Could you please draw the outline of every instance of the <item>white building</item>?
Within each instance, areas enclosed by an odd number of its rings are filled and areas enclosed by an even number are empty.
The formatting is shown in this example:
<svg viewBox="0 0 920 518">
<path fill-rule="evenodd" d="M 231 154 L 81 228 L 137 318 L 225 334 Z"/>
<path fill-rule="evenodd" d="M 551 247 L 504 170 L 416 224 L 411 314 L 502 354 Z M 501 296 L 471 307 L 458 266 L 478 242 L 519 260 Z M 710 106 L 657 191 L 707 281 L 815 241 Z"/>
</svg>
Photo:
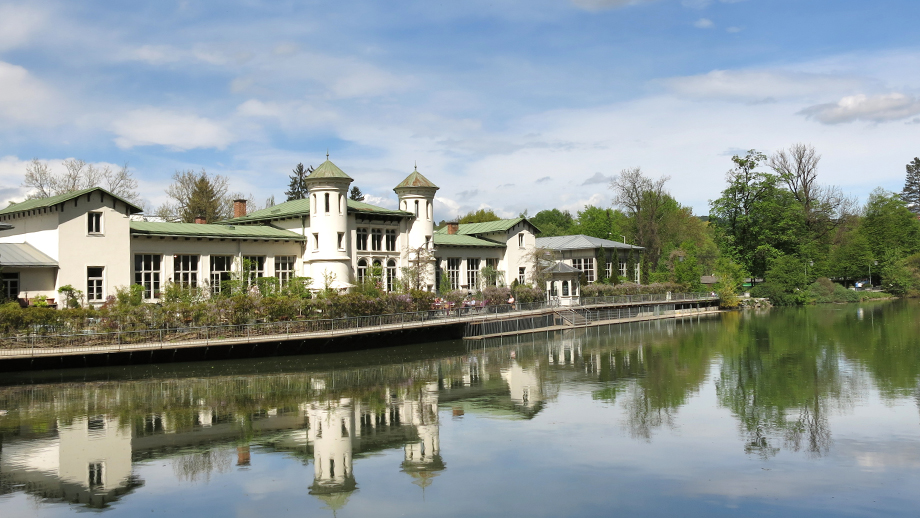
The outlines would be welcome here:
<svg viewBox="0 0 920 518">
<path fill-rule="evenodd" d="M 327 159 L 306 178 L 310 196 L 246 214 L 245 202 L 235 204 L 235 218 L 215 224 L 150 222 L 134 220 L 141 208 L 98 187 L 43 199 L 29 200 L 0 209 L 0 262 L 4 297 L 34 302 L 39 296 L 59 300 L 59 288 L 68 285 L 83 292 L 87 303 L 100 304 L 120 287 L 136 284 L 143 285 L 145 300 L 157 300 L 167 282 L 191 286 L 209 286 L 216 292 L 223 281 L 240 276 L 244 265 L 250 277 L 276 277 L 282 285 L 295 276 L 313 278 L 313 288 L 347 288 L 366 277 L 374 266 L 380 267 L 387 290 L 394 290 L 403 268 L 419 267 L 420 288 L 432 290 L 445 272 L 453 288 L 473 289 L 481 285 L 479 271 L 487 265 L 499 271 L 506 281 L 531 282 L 530 259 L 534 248 L 536 228 L 524 218 L 469 225 L 456 225 L 434 232 L 434 201 L 438 187 L 416 170 L 394 188 L 399 200 L 396 210 L 347 199 L 352 178 Z"/>
</svg>

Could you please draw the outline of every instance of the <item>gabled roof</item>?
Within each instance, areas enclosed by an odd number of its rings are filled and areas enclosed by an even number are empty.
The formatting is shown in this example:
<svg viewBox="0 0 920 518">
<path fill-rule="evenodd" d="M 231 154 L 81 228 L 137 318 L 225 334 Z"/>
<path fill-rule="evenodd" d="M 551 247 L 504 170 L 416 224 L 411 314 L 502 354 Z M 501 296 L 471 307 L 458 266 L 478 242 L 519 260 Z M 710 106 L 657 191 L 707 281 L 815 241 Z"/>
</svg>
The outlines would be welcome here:
<svg viewBox="0 0 920 518">
<path fill-rule="evenodd" d="M 535 229 L 537 228 L 528 220 L 522 217 L 498 220 L 482 223 L 473 223 L 461 224 L 458 226 L 457 235 L 471 235 L 492 233 L 499 232 L 505 232 L 512 228 L 519 223 L 525 222 Z M 448 230 L 447 225 L 438 230 L 435 234 L 447 234 Z"/>
<path fill-rule="evenodd" d="M 572 266 L 560 261 L 553 265 L 544 269 L 543 272 L 546 273 L 581 273 L 581 270 L 577 269 Z"/>
<path fill-rule="evenodd" d="M 37 249 L 33 246 L 27 243 L 0 243 L 0 265 L 11 267 L 58 267 L 58 262 Z"/>
<path fill-rule="evenodd" d="M 442 246 L 475 247 L 481 247 L 502 248 L 506 246 L 505 244 L 468 235 L 456 234 L 436 233 L 432 236 L 435 247 Z"/>
<path fill-rule="evenodd" d="M 335 178 L 353 180 L 352 178 L 345 173 L 337 166 L 327 159 L 326 161 L 321 164 L 311 173 L 305 178 L 308 180 L 330 178 Z"/>
<path fill-rule="evenodd" d="M 172 237 L 200 237 L 234 239 L 296 240 L 301 242 L 305 237 L 297 233 L 267 225 L 242 225 L 208 224 L 131 221 L 130 225 L 131 235 L 142 235 Z"/>
<path fill-rule="evenodd" d="M 570 235 L 568 236 L 540 237 L 536 239 L 536 244 L 537 248 L 543 248 L 551 250 L 577 250 L 602 248 L 623 249 L 644 249 L 642 247 L 585 235 Z"/>
<path fill-rule="evenodd" d="M 97 191 L 101 191 L 125 204 L 128 208 L 130 213 L 142 212 L 143 209 L 124 199 L 100 187 L 89 188 L 71 192 L 64 194 L 50 197 L 33 199 L 14 204 L 0 210 L 0 215 L 9 214 L 41 208 L 49 207 L 75 199 L 83 195 Z"/>
<path fill-rule="evenodd" d="M 439 187 L 434 184 L 420 173 L 416 169 L 393 189 L 395 190 L 402 188 L 426 188 L 439 189 Z"/>
<path fill-rule="evenodd" d="M 218 224 L 246 224 L 256 222 L 283 219 L 310 215 L 310 202 L 309 198 L 287 201 L 286 202 L 250 213 L 244 216 L 223 221 Z M 398 216 L 403 217 L 413 215 L 409 212 L 384 208 L 348 199 L 347 204 L 348 212 L 374 214 Z"/>
</svg>

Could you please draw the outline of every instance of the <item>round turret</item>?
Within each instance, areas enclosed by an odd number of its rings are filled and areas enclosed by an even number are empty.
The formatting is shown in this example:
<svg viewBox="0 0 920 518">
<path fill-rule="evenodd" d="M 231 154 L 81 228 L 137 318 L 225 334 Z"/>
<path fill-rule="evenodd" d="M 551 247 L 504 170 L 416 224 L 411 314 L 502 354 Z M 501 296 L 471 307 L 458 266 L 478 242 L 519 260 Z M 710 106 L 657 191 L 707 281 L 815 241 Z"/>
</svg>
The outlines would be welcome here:
<svg viewBox="0 0 920 518">
<path fill-rule="evenodd" d="M 346 174 L 328 159 L 328 154 L 327 159 L 304 180 L 309 192 L 310 208 L 310 235 L 307 235 L 311 268 L 314 285 L 323 285 L 328 282 L 337 285 L 350 282 L 351 272 L 349 252 L 350 248 L 348 226 L 347 193 L 353 179 Z"/>
<path fill-rule="evenodd" d="M 439 187 L 434 184 L 417 171 L 417 166 L 414 171 L 393 189 L 399 197 L 399 209 L 413 214 L 414 216 L 409 223 L 407 248 L 416 249 L 424 245 L 430 248 L 434 229 L 434 200 L 435 194 Z"/>
</svg>

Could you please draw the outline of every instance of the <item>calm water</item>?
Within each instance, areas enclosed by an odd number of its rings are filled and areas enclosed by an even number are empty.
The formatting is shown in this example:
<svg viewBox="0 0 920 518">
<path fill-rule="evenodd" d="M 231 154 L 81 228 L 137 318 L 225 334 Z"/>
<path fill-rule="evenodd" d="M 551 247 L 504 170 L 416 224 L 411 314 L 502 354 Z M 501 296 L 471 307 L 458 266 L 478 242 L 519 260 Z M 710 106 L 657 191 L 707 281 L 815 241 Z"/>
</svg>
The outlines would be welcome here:
<svg viewBox="0 0 920 518">
<path fill-rule="evenodd" d="M 3 375 L 0 391 L 0 516 L 62 516 L 88 511 L 114 516 L 192 515 L 197 516 L 523 516 L 696 515 L 920 516 L 920 305 L 911 301 L 748 313 L 527 336 L 500 342 L 448 342 L 362 353 L 233 362 Z"/>
</svg>

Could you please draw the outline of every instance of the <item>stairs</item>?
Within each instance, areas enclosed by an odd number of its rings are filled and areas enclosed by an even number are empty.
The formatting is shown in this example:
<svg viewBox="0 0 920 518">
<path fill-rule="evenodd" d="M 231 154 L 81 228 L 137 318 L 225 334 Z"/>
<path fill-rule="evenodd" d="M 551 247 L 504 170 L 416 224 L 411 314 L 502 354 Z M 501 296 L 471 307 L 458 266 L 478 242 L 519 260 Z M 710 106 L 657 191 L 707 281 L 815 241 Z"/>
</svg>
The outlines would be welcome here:
<svg viewBox="0 0 920 518">
<path fill-rule="evenodd" d="M 587 325 L 589 321 L 585 315 L 572 309 L 564 309 L 560 308 L 555 310 L 555 313 L 566 325 L 571 327 Z"/>
</svg>

